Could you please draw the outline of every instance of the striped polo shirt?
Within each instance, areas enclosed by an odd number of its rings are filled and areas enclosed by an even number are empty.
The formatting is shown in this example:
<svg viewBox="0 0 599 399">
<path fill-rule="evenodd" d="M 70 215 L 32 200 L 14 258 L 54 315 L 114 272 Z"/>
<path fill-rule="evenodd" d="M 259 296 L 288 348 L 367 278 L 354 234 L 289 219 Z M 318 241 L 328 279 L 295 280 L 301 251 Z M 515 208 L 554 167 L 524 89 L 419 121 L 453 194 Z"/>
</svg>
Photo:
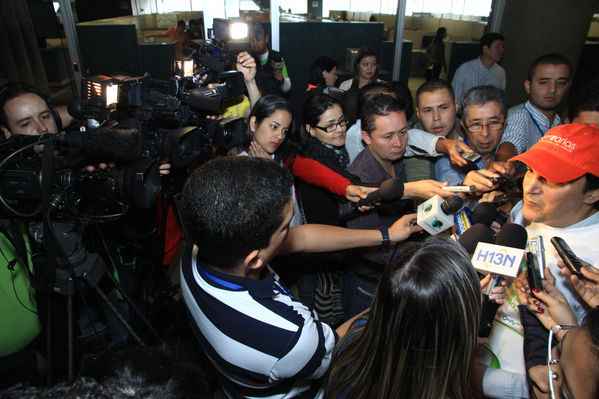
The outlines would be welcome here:
<svg viewBox="0 0 599 399">
<path fill-rule="evenodd" d="M 221 386 L 226 395 L 233 398 L 290 398 L 294 397 L 317 398 L 322 397 L 321 380 L 328 368 L 337 336 L 329 326 L 318 321 L 316 315 L 298 301 L 278 280 L 278 276 L 268 269 L 262 278 L 257 280 L 244 278 L 219 272 L 196 260 L 197 246 L 191 249 L 187 248 L 181 262 L 181 285 L 183 297 L 193 320 L 192 325 L 203 349 L 221 376 Z"/>
<path fill-rule="evenodd" d="M 530 103 L 528 100 L 527 102 L 513 107 L 508 110 L 508 117 L 507 124 L 502 137 L 500 143 L 507 142 L 513 143 L 519 154 L 529 150 L 533 145 L 543 137 L 545 133 L 552 128 L 561 124 L 560 116 L 556 114 L 552 124 L 550 124 L 548 117 Z"/>
<path fill-rule="evenodd" d="M 484 85 L 491 85 L 501 89 L 505 90 L 506 86 L 506 75 L 504 69 L 495 62 L 488 70 L 479 57 L 477 58 L 464 63 L 458 67 L 454 75 L 452 82 L 455 98 L 460 108 L 462 107 L 462 101 L 465 94 L 473 87 Z"/>
</svg>

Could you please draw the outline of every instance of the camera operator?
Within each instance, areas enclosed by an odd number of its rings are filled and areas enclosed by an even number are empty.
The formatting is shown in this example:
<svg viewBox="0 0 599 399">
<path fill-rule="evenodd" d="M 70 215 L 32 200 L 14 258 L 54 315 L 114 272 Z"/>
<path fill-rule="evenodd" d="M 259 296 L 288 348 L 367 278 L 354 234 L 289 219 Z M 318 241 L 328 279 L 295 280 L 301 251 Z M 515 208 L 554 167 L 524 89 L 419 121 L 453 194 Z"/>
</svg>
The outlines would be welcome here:
<svg viewBox="0 0 599 399">
<path fill-rule="evenodd" d="M 251 52 L 255 59 L 258 66 L 258 72 L 257 79 L 258 85 L 263 95 L 270 94 L 282 95 L 284 93 L 288 93 L 291 89 L 291 80 L 287 72 L 287 68 L 282 54 L 276 51 L 268 49 L 269 36 L 263 24 L 255 20 L 250 27 L 250 42 Z"/>
<path fill-rule="evenodd" d="M 0 228 L 0 317 L 3 321 L 3 326 L 0 330 L 0 388 L 13 383 L 19 379 L 39 379 L 44 362 L 38 352 L 39 346 L 38 337 L 42 329 L 36 298 L 36 293 L 31 284 L 30 277 L 33 270 L 29 240 L 23 224 L 1 218 Z M 2 131 L 1 142 L 16 134 L 29 135 L 54 134 L 62 127 L 62 119 L 46 94 L 31 85 L 20 83 L 10 83 L 0 89 L 0 127 Z M 64 118 L 70 122 L 73 118 Z"/>
<path fill-rule="evenodd" d="M 257 69 L 255 58 L 244 51 L 238 54 L 236 60 L 236 70 L 243 74 L 244 82 L 247 92 L 247 96 L 243 94 L 239 96 L 225 99 L 222 104 L 217 115 L 208 117 L 211 119 L 219 119 L 233 117 L 243 117 L 245 120 L 249 118 L 250 112 L 254 105 L 261 98 L 261 93 L 257 85 L 256 78 Z"/>
<path fill-rule="evenodd" d="M 31 273 L 27 273 L 27 263 L 22 259 L 31 260 L 30 255 L 17 258 L 20 248 L 29 248 L 29 240 L 23 225 L 7 220 L 0 220 L 2 224 L 0 247 L 0 304 L 0 317 L 4 320 L 12 320 L 20 314 L 25 314 L 31 320 L 5 325 L 0 330 L 0 356 L 12 354 L 7 348 L 12 348 L 16 353 L 31 343 L 41 330 L 34 290 L 30 281 Z M 155 228 L 155 218 L 134 210 L 126 215 L 127 219 L 120 219 L 115 222 L 92 225 L 84 232 L 82 240 L 85 248 L 88 252 L 97 252 L 108 266 L 107 271 L 114 275 L 129 296 L 137 290 L 138 272 L 141 268 L 138 253 L 146 253 L 147 248 L 142 248 L 136 236 L 140 236 L 140 224 L 143 231 L 149 232 L 144 238 L 150 237 Z M 47 95 L 35 87 L 22 83 L 9 83 L 0 89 L 0 128 L 3 133 L 3 139 L 7 139 L 14 135 L 33 135 L 52 134 L 61 131 L 63 122 L 69 123 L 74 120 L 65 109 L 56 110 Z M 124 343 L 128 338 L 128 332 L 105 304 L 105 311 L 109 333 L 114 343 Z M 109 299 L 128 321 L 128 307 L 116 290 L 112 288 L 106 292 Z M 60 319 L 64 310 L 58 305 L 59 316 L 53 316 L 52 335 L 61 337 L 66 321 Z M 116 166 L 109 159 L 97 165 L 100 169 Z M 170 164 L 164 164 L 160 167 L 162 175 L 168 173 Z M 92 171 L 97 166 L 87 165 L 86 170 Z M 12 302 L 18 302 L 19 306 L 7 307 Z M 93 314 L 80 314 L 81 320 L 87 317 Z M 50 342 L 53 347 L 58 343 L 59 338 Z M 40 306 L 45 306 L 45 301 L 38 299 Z M 40 260 L 43 265 L 46 259 L 42 256 Z M 26 360 L 11 360 L 7 362 L 16 361 L 20 363 Z M 63 353 L 54 348 L 53 353 Z M 38 365 L 30 366 L 37 371 Z M 42 324 L 47 321 L 42 316 Z M 41 309 L 39 315 L 46 313 Z M 37 358 L 29 356 L 28 360 Z M 158 254 L 153 253 L 147 258 Z M 105 284 L 99 284 L 102 289 Z M 22 240 L 25 244 L 19 245 Z M 0 360 L 0 366 L 4 366 Z"/>
</svg>

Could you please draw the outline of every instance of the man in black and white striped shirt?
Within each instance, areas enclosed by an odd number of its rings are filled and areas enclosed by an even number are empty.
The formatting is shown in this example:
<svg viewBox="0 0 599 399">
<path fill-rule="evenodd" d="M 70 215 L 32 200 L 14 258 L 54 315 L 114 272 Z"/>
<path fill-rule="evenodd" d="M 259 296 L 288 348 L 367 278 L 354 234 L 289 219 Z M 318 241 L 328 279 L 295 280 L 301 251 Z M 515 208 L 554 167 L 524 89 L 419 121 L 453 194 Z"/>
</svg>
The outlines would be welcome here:
<svg viewBox="0 0 599 399">
<path fill-rule="evenodd" d="M 332 351 L 338 337 L 344 334 L 353 320 L 349 320 L 336 330 L 323 323 L 285 288 L 268 266 L 268 262 L 279 253 L 304 251 L 321 252 L 400 241 L 421 228 L 415 226 L 415 215 L 408 215 L 399 220 L 385 232 L 377 230 L 353 230 L 321 225 L 306 225 L 290 228 L 289 223 L 293 214 L 293 203 L 290 197 L 292 178 L 287 169 L 270 160 L 247 157 L 229 157 L 208 162 L 190 176 L 185 186 L 182 207 L 184 222 L 194 245 L 186 251 L 181 264 L 181 284 L 184 299 L 193 320 L 192 325 L 203 349 L 222 378 L 217 397 L 274 398 L 321 397 L 320 380 L 328 369 Z"/>
</svg>

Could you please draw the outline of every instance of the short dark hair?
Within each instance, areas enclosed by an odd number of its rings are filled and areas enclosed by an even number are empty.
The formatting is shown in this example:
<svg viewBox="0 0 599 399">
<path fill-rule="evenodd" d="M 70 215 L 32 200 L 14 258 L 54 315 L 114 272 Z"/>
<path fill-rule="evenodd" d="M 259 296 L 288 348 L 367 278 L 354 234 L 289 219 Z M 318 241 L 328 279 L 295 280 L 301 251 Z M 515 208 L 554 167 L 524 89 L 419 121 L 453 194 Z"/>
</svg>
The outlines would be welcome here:
<svg viewBox="0 0 599 399">
<path fill-rule="evenodd" d="M 483 47 L 485 46 L 490 47 L 492 43 L 498 40 L 504 41 L 505 39 L 503 35 L 499 33 L 495 33 L 491 32 L 492 33 L 485 33 L 480 39 L 480 52 L 482 55 L 483 51 Z"/>
<path fill-rule="evenodd" d="M 55 109 L 49 96 L 41 90 L 30 84 L 22 82 L 13 82 L 6 84 L 0 88 L 0 126 L 5 126 L 8 130 L 8 116 L 6 115 L 5 108 L 6 103 L 15 98 L 25 94 L 31 93 L 39 96 L 47 105 L 55 121 L 58 132 L 62 129 L 62 122 L 59 115 Z"/>
<path fill-rule="evenodd" d="M 394 91 L 389 83 L 384 81 L 380 82 L 377 81 L 366 85 L 362 87 L 359 91 L 358 102 L 358 115 L 360 115 L 362 110 L 367 103 L 376 95 L 384 93 L 393 93 Z"/>
<path fill-rule="evenodd" d="M 325 56 L 321 56 L 316 59 L 312 65 L 310 70 L 310 74 L 309 83 L 316 86 L 322 87 L 326 87 L 326 83 L 323 74 L 324 71 L 329 72 L 338 67 L 339 66 L 338 62 L 331 58 Z"/>
<path fill-rule="evenodd" d="M 590 111 L 599 112 L 599 80 L 594 80 L 583 85 L 570 99 L 568 114 L 571 122 L 583 111 Z"/>
<path fill-rule="evenodd" d="M 455 95 L 452 87 L 450 83 L 445 80 L 439 79 L 431 79 L 433 80 L 426 81 L 417 89 L 415 97 L 416 103 L 416 107 L 419 107 L 420 95 L 425 92 L 433 92 L 439 90 L 446 89 L 448 90 L 453 101 L 455 101 Z"/>
<path fill-rule="evenodd" d="M 259 40 L 263 39 L 267 34 L 266 29 L 262 23 L 258 21 L 254 21 L 250 26 L 249 33 L 249 38 L 255 38 Z"/>
<path fill-rule="evenodd" d="M 411 92 L 411 91 L 407 85 L 401 82 L 397 81 L 393 81 L 389 83 L 393 90 L 395 94 L 397 99 L 401 99 L 404 103 L 406 107 L 405 111 L 407 120 L 410 120 L 414 112 L 413 102 L 413 98 Z"/>
<path fill-rule="evenodd" d="M 182 208 L 183 219 L 188 232 L 193 242 L 198 248 L 198 260 L 227 271 L 240 263 L 251 251 L 268 247 L 272 235 L 283 221 L 283 211 L 290 198 L 293 180 L 289 170 L 272 160 L 251 157 L 239 156 L 219 158 L 203 164 L 189 176 L 183 189 Z"/>
<path fill-rule="evenodd" d="M 340 102 L 335 98 L 327 94 L 322 93 L 318 93 L 313 95 L 309 95 L 307 99 L 304 104 L 303 111 L 303 119 L 304 125 L 308 125 L 313 127 L 318 125 L 321 115 L 328 109 L 336 105 L 341 106 Z"/>
<path fill-rule="evenodd" d="M 567 65 L 569 69 L 571 76 L 572 69 L 571 64 L 568 59 L 564 56 L 560 54 L 554 53 L 550 53 L 542 55 L 534 60 L 530 66 L 528 71 L 527 80 L 532 81 L 536 68 L 540 65 Z"/>
<path fill-rule="evenodd" d="M 507 119 L 507 113 L 508 109 L 507 104 L 507 97 L 505 91 L 494 86 L 488 85 L 477 86 L 470 89 L 464 96 L 462 103 L 463 118 L 462 119 L 465 123 L 467 116 L 468 108 L 475 105 L 483 105 L 493 101 L 500 105 L 503 116 Z"/>
<path fill-rule="evenodd" d="M 376 128 L 376 116 L 386 116 L 394 112 L 405 112 L 406 107 L 404 102 L 400 99 L 397 99 L 387 94 L 377 94 L 363 107 L 361 114 L 361 126 L 362 130 L 367 132 L 370 135 Z"/>
<path fill-rule="evenodd" d="M 583 193 L 584 192 L 585 193 L 589 191 L 599 189 L 599 177 L 594 175 L 590 173 L 586 173 L 584 176 L 585 180 L 585 185 Z M 593 205 L 594 209 L 599 209 L 599 201 L 596 201 Z"/>
<path fill-rule="evenodd" d="M 181 26 L 185 27 L 186 26 L 186 22 L 183 20 L 178 20 L 177 25 L 177 27 Z"/>
<path fill-rule="evenodd" d="M 582 327 L 587 329 L 592 344 L 589 349 L 593 356 L 595 370 L 599 369 L 599 307 L 594 307 L 586 314 Z M 593 392 L 594 396 L 597 396 L 598 392 Z M 587 365 L 587 367 L 592 367 L 592 365 Z"/>
</svg>

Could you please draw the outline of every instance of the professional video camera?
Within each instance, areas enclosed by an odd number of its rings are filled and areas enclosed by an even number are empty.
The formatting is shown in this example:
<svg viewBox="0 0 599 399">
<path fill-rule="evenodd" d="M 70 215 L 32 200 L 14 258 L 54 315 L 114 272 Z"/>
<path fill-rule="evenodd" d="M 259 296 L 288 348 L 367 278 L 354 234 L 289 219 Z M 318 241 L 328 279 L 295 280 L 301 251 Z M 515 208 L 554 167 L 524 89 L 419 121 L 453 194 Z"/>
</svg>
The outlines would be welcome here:
<svg viewBox="0 0 599 399">
<path fill-rule="evenodd" d="M 233 120 L 202 120 L 200 126 L 191 126 L 174 129 L 149 129 L 136 120 L 124 121 L 111 128 L 98 128 L 85 131 L 73 130 L 54 135 L 32 136 L 13 136 L 0 146 L 0 196 L 0 200 L 6 209 L 20 216 L 32 216 L 39 211 L 40 205 L 25 212 L 17 211 L 6 199 L 27 203 L 39 202 L 42 196 L 42 179 L 50 175 L 53 200 L 57 209 L 77 216 L 122 215 L 132 205 L 145 210 L 152 205 L 161 189 L 159 170 L 159 160 L 166 157 L 174 167 L 183 168 L 207 153 L 211 153 L 214 147 L 228 149 L 239 144 L 242 139 L 244 126 L 243 120 L 237 118 Z M 49 170 L 43 171 L 43 158 L 34 148 L 41 144 L 54 148 Z M 108 160 L 117 162 L 118 167 L 113 169 L 96 169 L 92 171 L 86 170 L 86 165 L 94 165 Z"/>
<path fill-rule="evenodd" d="M 245 87 L 242 74 L 237 71 L 225 71 L 211 74 L 212 83 L 204 83 L 200 86 L 195 76 L 173 76 L 167 81 L 153 79 L 147 74 L 142 77 L 116 79 L 105 76 L 97 76 L 85 79 L 82 83 L 82 99 L 74 101 L 69 107 L 69 111 L 76 119 L 87 120 L 90 127 L 97 127 L 109 120 L 120 121 L 132 118 L 137 119 L 151 128 L 173 128 L 202 124 L 206 119 L 206 115 L 216 114 L 224 100 L 242 95 Z"/>
</svg>

